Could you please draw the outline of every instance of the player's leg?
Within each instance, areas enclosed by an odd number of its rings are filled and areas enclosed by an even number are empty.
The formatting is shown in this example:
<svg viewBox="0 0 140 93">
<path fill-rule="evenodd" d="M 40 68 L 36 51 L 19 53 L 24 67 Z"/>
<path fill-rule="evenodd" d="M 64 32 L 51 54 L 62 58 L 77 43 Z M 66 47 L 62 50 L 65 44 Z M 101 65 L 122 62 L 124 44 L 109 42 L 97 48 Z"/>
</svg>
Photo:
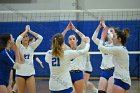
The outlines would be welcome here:
<svg viewBox="0 0 140 93">
<path fill-rule="evenodd" d="M 7 93 L 12 93 L 12 87 L 10 83 L 7 87 Z"/>
<path fill-rule="evenodd" d="M 107 87 L 107 80 L 105 78 L 101 77 L 100 78 L 98 88 L 98 93 L 106 93 Z"/>
<path fill-rule="evenodd" d="M 21 76 L 17 76 L 16 78 L 16 82 L 18 90 L 18 93 L 25 93 L 25 88 L 26 90 L 25 86 L 26 86 L 25 78 Z"/>
<path fill-rule="evenodd" d="M 6 86 L 2 85 L 0 85 L 0 93 L 7 93 L 7 90 Z"/>
<path fill-rule="evenodd" d="M 107 89 L 107 93 L 113 93 L 114 80 L 113 76 L 109 78 L 108 83 Z"/>
<path fill-rule="evenodd" d="M 84 83 L 85 85 L 84 80 L 83 71 L 70 71 L 70 73 L 73 84 L 75 91 L 75 93 L 83 93 L 84 91 Z"/>
<path fill-rule="evenodd" d="M 84 79 L 80 79 L 82 80 L 79 80 L 74 83 L 75 93 L 84 93 Z"/>
<path fill-rule="evenodd" d="M 99 91 L 98 90 L 93 83 L 89 82 L 90 74 L 90 73 L 85 72 L 84 75 L 85 86 L 88 87 L 90 87 L 95 93 Z"/>
<path fill-rule="evenodd" d="M 36 93 L 36 87 L 35 80 L 34 76 L 30 76 L 26 81 L 26 85 L 29 92 L 30 93 Z"/>
<path fill-rule="evenodd" d="M 13 93 L 16 93 L 17 89 L 17 85 L 16 82 L 13 86 L 13 90 L 12 88 Z"/>
</svg>

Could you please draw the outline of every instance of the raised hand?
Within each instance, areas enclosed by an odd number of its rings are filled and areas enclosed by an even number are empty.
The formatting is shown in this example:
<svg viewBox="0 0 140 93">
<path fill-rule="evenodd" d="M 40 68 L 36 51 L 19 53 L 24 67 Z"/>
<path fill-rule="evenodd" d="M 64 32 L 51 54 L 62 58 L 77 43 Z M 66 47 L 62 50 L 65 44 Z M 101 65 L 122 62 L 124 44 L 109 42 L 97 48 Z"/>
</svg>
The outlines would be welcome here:
<svg viewBox="0 0 140 93">
<path fill-rule="evenodd" d="M 26 24 L 25 31 L 29 32 L 30 31 L 30 27 L 31 26 L 27 25 Z"/>
<path fill-rule="evenodd" d="M 65 36 L 65 35 L 71 28 L 70 21 L 66 28 L 62 33 L 63 36 Z"/>
<path fill-rule="evenodd" d="M 100 21 L 103 27 L 105 28 L 106 27 L 104 17 L 102 16 Z"/>
<path fill-rule="evenodd" d="M 70 21 L 65 30 L 68 31 L 71 29 Z"/>
<path fill-rule="evenodd" d="M 76 31 L 76 29 L 72 22 L 70 20 L 71 29 L 74 31 Z"/>
</svg>

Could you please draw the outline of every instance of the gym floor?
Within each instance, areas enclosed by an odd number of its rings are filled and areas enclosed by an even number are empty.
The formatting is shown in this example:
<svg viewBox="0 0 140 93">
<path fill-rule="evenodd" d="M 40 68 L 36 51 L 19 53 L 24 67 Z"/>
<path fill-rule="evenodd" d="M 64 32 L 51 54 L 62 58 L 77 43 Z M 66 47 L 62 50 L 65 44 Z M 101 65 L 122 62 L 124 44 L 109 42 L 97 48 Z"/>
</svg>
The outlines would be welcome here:
<svg viewBox="0 0 140 93">
<path fill-rule="evenodd" d="M 48 80 L 49 79 L 36 79 L 36 81 L 37 93 L 51 93 L 49 91 Z M 140 80 L 136 79 L 137 80 L 132 80 L 132 85 L 129 91 L 127 92 L 130 93 L 140 93 Z M 98 84 L 99 80 L 91 80 L 92 84 L 93 82 L 97 88 Z M 93 93 L 93 91 L 91 89 L 87 88 L 87 92 L 85 93 Z M 56 86 L 57 86 L 57 85 L 56 84 Z"/>
</svg>

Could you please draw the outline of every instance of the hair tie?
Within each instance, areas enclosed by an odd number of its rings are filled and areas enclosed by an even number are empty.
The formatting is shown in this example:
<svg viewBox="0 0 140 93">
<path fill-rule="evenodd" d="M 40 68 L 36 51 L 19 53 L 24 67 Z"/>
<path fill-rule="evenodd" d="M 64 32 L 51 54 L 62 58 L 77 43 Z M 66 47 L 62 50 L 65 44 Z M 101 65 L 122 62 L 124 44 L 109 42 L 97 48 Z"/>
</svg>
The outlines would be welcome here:
<svg viewBox="0 0 140 93">
<path fill-rule="evenodd" d="M 54 38 L 55 44 L 56 46 L 56 38 Z"/>
<path fill-rule="evenodd" d="M 54 39 L 56 43 L 56 38 L 54 38 Z"/>
</svg>

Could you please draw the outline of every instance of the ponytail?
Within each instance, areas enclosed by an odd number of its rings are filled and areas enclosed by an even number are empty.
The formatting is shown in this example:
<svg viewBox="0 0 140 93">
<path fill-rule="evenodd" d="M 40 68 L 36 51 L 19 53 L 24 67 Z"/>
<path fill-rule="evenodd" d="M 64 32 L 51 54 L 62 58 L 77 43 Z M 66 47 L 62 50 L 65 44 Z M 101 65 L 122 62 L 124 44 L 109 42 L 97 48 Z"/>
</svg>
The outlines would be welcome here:
<svg viewBox="0 0 140 93">
<path fill-rule="evenodd" d="M 59 34 L 55 34 L 52 39 L 52 55 L 55 57 L 63 58 L 64 50 L 63 52 L 62 46 L 64 42 L 64 38 L 63 35 L 58 33 Z"/>
<path fill-rule="evenodd" d="M 130 29 L 127 28 L 123 29 L 124 37 L 125 35 L 128 39 L 129 35 L 129 30 Z"/>
<path fill-rule="evenodd" d="M 126 28 L 121 31 L 118 29 L 114 29 L 115 31 L 116 34 L 117 32 L 117 37 L 120 38 L 121 38 L 121 42 L 124 47 L 125 43 L 126 45 L 127 39 L 129 36 L 129 30 L 130 29 Z"/>
</svg>

